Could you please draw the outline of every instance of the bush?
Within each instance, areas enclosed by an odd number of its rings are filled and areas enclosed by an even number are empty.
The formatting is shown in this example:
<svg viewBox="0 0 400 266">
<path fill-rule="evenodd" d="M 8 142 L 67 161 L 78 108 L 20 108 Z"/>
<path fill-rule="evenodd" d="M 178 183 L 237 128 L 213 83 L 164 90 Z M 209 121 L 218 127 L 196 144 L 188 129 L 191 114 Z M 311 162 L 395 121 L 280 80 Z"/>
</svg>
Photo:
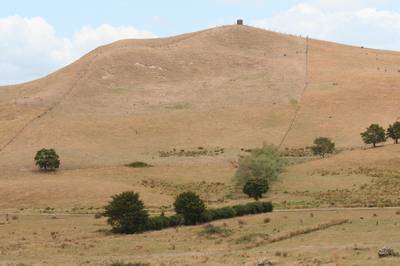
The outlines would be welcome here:
<svg viewBox="0 0 400 266">
<path fill-rule="evenodd" d="M 58 155 L 54 149 L 42 149 L 37 152 L 34 159 L 37 166 L 42 170 L 47 171 L 51 171 L 59 168 L 60 164 L 59 156 Z"/>
<path fill-rule="evenodd" d="M 113 231 L 117 233 L 129 234 L 138 233 L 146 230 L 148 225 L 149 219 L 148 212 L 144 208 L 144 204 L 139 198 L 139 194 L 134 192 L 124 192 L 119 194 L 112 197 L 112 201 L 106 206 L 103 215 L 108 218 L 107 222 L 113 227 Z"/>
<path fill-rule="evenodd" d="M 228 207 L 224 207 L 217 209 L 211 209 L 207 210 L 206 215 L 206 219 L 207 221 L 211 221 L 223 219 L 227 219 L 232 218 L 237 216 L 237 213 L 233 207 L 229 207 L 228 205 Z"/>
<path fill-rule="evenodd" d="M 168 228 L 175 227 L 182 225 L 184 222 L 184 218 L 180 215 L 169 216 L 171 217 L 162 216 L 150 217 L 147 225 L 146 230 L 160 230 Z"/>
<path fill-rule="evenodd" d="M 330 154 L 334 152 L 335 148 L 335 144 L 331 139 L 323 137 L 319 137 L 314 140 L 314 146 L 311 147 L 311 151 L 312 150 L 314 155 L 318 155 L 324 158 L 326 154 Z"/>
<path fill-rule="evenodd" d="M 254 178 L 260 178 L 265 180 L 268 182 L 272 181 L 276 179 L 283 169 L 285 162 L 280 155 L 279 151 L 276 147 L 264 145 L 262 148 L 252 150 L 250 155 L 239 158 L 239 166 L 235 174 L 234 178 L 234 182 L 236 185 L 238 190 L 242 190 L 246 182 Z"/>
<path fill-rule="evenodd" d="M 194 225 L 204 220 L 204 216 L 206 208 L 204 203 L 196 193 L 190 192 L 184 192 L 177 196 L 175 201 L 174 206 L 176 213 L 181 215 L 184 217 L 184 221 L 186 225 Z"/>
<path fill-rule="evenodd" d="M 273 211 L 273 205 L 269 202 L 254 202 L 243 205 L 237 205 L 219 208 L 217 209 L 208 209 L 205 216 L 207 221 L 209 222 L 222 219 L 227 219 L 237 217 L 254 214 L 265 213 Z"/>
<path fill-rule="evenodd" d="M 268 191 L 269 187 L 268 182 L 266 179 L 260 178 L 253 178 L 246 182 L 246 183 L 243 188 L 243 193 L 244 193 L 250 197 L 255 198 L 253 199 L 258 200 L 263 197 L 261 196 L 264 194 Z"/>
<path fill-rule="evenodd" d="M 145 168 L 152 167 L 152 165 L 150 165 L 144 162 L 137 161 L 132 163 L 126 165 L 126 166 L 134 168 Z"/>
</svg>

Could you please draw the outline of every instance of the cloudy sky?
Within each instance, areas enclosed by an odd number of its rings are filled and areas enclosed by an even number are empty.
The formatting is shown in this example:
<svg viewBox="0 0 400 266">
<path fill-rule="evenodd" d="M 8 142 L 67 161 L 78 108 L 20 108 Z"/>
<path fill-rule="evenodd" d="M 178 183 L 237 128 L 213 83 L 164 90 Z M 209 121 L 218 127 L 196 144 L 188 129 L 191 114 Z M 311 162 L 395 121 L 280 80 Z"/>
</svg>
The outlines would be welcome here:
<svg viewBox="0 0 400 266">
<path fill-rule="evenodd" d="M 360 46 L 396 50 L 400 50 L 400 1 L 396 0 L 255 0 L 148 0 L 144 1 L 126 0 L 70 0 L 66 1 L 42 0 L 2 0 L 0 8 L 0 85 L 11 84 L 27 81 L 46 75 L 74 61 L 84 54 L 100 45 L 124 38 L 148 38 L 169 36 L 225 24 L 232 24 L 236 18 L 244 18 L 247 24 L 267 29 Z"/>
</svg>

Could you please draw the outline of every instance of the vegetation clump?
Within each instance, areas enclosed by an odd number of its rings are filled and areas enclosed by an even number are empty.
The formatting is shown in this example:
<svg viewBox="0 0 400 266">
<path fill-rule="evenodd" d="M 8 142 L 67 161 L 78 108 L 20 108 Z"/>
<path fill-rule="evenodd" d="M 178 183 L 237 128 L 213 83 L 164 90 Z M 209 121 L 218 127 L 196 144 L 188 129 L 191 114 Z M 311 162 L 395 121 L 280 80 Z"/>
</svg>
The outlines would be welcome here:
<svg viewBox="0 0 400 266">
<path fill-rule="evenodd" d="M 250 180 L 255 178 L 259 178 L 264 180 L 269 183 L 277 178 L 283 169 L 285 162 L 280 155 L 279 151 L 276 147 L 272 146 L 265 145 L 261 148 L 255 149 L 254 148 L 248 156 L 241 157 L 239 160 L 239 165 L 234 177 L 234 181 L 237 187 L 242 190 L 245 184 Z"/>
<path fill-rule="evenodd" d="M 253 178 L 247 181 L 243 188 L 243 193 L 244 193 L 250 197 L 255 199 L 257 201 L 267 192 L 269 188 L 268 181 L 265 179 L 259 177 L 257 178 Z"/>
<path fill-rule="evenodd" d="M 173 150 L 169 151 L 159 151 L 159 156 L 162 157 L 190 157 L 209 156 L 216 156 L 221 155 L 225 153 L 225 149 L 223 148 L 217 147 L 213 149 L 207 149 L 203 147 L 198 147 L 197 150 L 183 150 L 185 149 L 178 150 L 174 148 Z"/>
<path fill-rule="evenodd" d="M 222 219 L 226 219 L 248 215 L 252 215 L 256 214 L 272 212 L 273 210 L 273 205 L 269 202 L 263 202 L 257 201 L 259 202 L 254 202 L 241 205 L 237 205 L 229 206 L 224 207 L 215 209 L 208 209 L 205 214 L 206 215 L 205 220 L 209 222 Z"/>
<path fill-rule="evenodd" d="M 143 203 L 139 198 L 139 194 L 132 192 L 123 192 L 112 197 L 112 199 L 106 207 L 102 215 L 108 218 L 107 222 L 111 225 L 114 233 L 128 234 L 141 233 L 141 232 L 165 229 L 185 225 L 192 225 L 205 223 L 217 220 L 256 214 L 271 212 L 273 211 L 273 207 L 272 203 L 259 201 L 241 205 L 228 206 L 214 209 L 207 209 L 203 201 L 194 192 L 186 192 L 179 195 L 176 199 L 174 206 L 177 214 L 167 217 L 163 213 L 158 216 L 150 217 L 144 207 Z"/>
<path fill-rule="evenodd" d="M 153 166 L 144 162 L 138 161 L 125 165 L 132 168 L 148 168 Z"/>
<path fill-rule="evenodd" d="M 118 194 L 112 197 L 112 199 L 106 207 L 103 216 L 108 217 L 107 221 L 112 227 L 114 232 L 119 233 L 126 234 L 130 234 L 142 232 L 146 230 L 148 225 L 149 217 L 148 212 L 145 210 L 143 202 L 139 198 L 139 194 L 131 191 Z"/>
<path fill-rule="evenodd" d="M 34 158 L 34 160 L 36 164 L 39 168 L 40 169 L 44 171 L 51 171 L 55 170 L 59 168 L 60 164 L 59 156 L 54 149 L 40 149 L 36 154 Z"/>
<path fill-rule="evenodd" d="M 230 229 L 218 226 L 215 226 L 211 224 L 206 224 L 203 229 L 199 234 L 201 236 L 211 237 L 216 235 L 218 236 L 227 237 L 231 235 L 232 234 L 232 230 Z"/>
<path fill-rule="evenodd" d="M 204 203 L 196 193 L 192 192 L 184 192 L 177 196 L 175 201 L 174 206 L 176 213 L 181 215 L 184 217 L 184 221 L 186 225 L 194 225 L 202 221 L 203 219 L 206 208 Z"/>
<path fill-rule="evenodd" d="M 376 144 L 381 143 L 386 141 L 386 133 L 383 127 L 382 127 L 378 124 L 371 124 L 366 130 L 366 131 L 361 133 L 361 136 L 365 144 L 372 144 L 375 149 L 376 145 Z"/>
<path fill-rule="evenodd" d="M 387 130 L 386 134 L 388 138 L 390 138 L 394 140 L 395 144 L 397 144 L 399 143 L 400 135 L 400 122 L 396 121 L 392 126 L 391 124 Z"/>
<path fill-rule="evenodd" d="M 335 144 L 331 139 L 324 137 L 319 137 L 314 140 L 314 146 L 311 147 L 311 151 L 312 150 L 314 155 L 317 155 L 322 157 L 323 158 L 327 155 L 325 154 L 330 154 L 334 152 L 335 150 Z"/>
</svg>

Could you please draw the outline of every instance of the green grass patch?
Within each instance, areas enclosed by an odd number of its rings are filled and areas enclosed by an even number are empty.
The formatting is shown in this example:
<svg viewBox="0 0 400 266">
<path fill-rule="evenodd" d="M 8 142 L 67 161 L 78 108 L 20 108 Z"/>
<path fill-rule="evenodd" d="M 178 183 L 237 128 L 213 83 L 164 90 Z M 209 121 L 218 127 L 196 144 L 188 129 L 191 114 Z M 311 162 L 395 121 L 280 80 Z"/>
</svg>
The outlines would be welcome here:
<svg viewBox="0 0 400 266">
<path fill-rule="evenodd" d="M 223 227 L 215 226 L 211 224 L 208 224 L 204 226 L 202 231 L 200 232 L 199 233 L 200 236 L 211 237 L 216 236 L 227 237 L 231 235 L 232 235 L 233 231 L 230 229 Z"/>
</svg>

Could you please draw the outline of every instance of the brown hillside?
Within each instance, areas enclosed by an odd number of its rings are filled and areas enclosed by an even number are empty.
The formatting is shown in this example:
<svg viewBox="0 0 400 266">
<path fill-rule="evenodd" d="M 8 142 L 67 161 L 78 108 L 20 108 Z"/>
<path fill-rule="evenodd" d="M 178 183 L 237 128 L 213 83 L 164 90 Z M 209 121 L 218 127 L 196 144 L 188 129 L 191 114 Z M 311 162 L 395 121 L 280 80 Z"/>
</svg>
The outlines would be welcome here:
<svg viewBox="0 0 400 266">
<path fill-rule="evenodd" d="M 145 158 L 157 156 L 159 150 L 183 149 L 193 149 L 199 146 L 210 147 L 220 146 L 233 151 L 256 146 L 263 142 L 279 144 L 300 104 L 301 109 L 284 146 L 306 146 L 317 136 L 330 136 L 341 146 L 361 146 L 359 132 L 371 122 L 379 122 L 385 125 L 400 116 L 399 97 L 396 85 L 400 80 L 400 54 L 396 53 L 351 47 L 313 40 L 309 40 L 308 79 L 306 73 L 306 39 L 275 33 L 245 26 L 226 26 L 170 38 L 149 40 L 124 40 L 96 49 L 73 64 L 45 78 L 24 84 L 0 89 L 0 147 L 4 147 L 0 153 L 0 168 L 5 169 L 19 169 L 32 167 L 32 157 L 35 151 L 43 147 L 55 147 L 62 155 L 64 168 L 75 168 L 121 164 L 138 157 Z M 309 84 L 302 100 L 300 99 L 307 79 Z"/>
</svg>

